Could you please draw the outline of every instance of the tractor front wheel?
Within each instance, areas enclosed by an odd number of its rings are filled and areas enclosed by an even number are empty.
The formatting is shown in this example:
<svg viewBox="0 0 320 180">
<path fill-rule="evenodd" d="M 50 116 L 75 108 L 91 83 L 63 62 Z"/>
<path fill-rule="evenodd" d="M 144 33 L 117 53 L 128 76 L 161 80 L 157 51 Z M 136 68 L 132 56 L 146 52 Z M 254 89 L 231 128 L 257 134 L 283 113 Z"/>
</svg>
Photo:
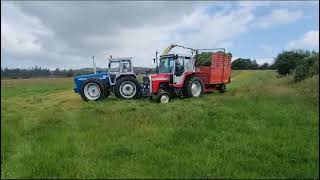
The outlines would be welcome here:
<svg viewBox="0 0 320 180">
<path fill-rule="evenodd" d="M 156 98 L 157 102 L 160 103 L 166 103 L 170 102 L 170 94 L 166 91 L 162 89 L 160 89 Z"/>
</svg>

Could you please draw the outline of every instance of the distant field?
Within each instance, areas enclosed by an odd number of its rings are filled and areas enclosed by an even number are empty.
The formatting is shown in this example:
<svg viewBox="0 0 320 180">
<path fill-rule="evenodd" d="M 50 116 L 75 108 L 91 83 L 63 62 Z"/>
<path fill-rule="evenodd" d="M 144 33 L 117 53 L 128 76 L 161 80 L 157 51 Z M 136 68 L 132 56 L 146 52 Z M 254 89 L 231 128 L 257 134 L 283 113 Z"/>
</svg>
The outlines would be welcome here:
<svg viewBox="0 0 320 180">
<path fill-rule="evenodd" d="M 72 78 L 53 78 L 1 80 L 1 178 L 319 178 L 319 75 L 294 85 L 291 77 L 277 78 L 274 71 L 232 71 L 232 84 L 227 86 L 227 93 L 223 94 L 216 92 L 204 95 L 200 98 L 174 99 L 170 104 L 157 104 L 146 99 L 125 101 L 112 97 L 99 102 L 85 103 L 74 91 Z"/>
</svg>

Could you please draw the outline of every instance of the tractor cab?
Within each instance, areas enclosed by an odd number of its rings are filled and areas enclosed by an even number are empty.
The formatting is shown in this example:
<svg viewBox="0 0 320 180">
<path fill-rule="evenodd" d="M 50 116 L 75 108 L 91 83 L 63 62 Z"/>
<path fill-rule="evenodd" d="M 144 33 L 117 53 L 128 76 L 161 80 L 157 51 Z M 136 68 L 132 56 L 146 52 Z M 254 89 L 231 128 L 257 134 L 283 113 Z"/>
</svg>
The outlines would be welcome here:
<svg viewBox="0 0 320 180">
<path fill-rule="evenodd" d="M 133 70 L 132 61 L 131 62 L 132 58 L 131 57 L 127 57 L 125 58 L 110 58 L 108 64 L 108 72 L 110 75 L 111 82 L 114 83 L 116 79 L 123 75 L 131 75 L 135 76 L 135 74 Z"/>
<path fill-rule="evenodd" d="M 194 72 L 195 68 L 194 67 L 194 61 L 192 57 L 187 55 L 175 54 L 167 54 L 169 55 L 164 55 L 160 56 L 158 72 L 160 75 L 163 74 L 167 74 L 170 76 L 172 76 L 172 83 L 179 83 L 184 72 Z"/>
</svg>

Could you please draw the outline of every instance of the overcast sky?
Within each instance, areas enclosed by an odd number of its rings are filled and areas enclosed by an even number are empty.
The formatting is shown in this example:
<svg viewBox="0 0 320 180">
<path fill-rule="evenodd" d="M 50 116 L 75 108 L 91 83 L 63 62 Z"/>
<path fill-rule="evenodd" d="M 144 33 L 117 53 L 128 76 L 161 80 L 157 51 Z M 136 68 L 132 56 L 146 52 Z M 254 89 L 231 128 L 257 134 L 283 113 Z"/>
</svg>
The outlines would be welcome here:
<svg viewBox="0 0 320 180">
<path fill-rule="evenodd" d="M 66 2 L 56 1 L 5 2 L 1 1 L 1 67 L 13 67 L 28 68 L 36 65 L 52 69 L 57 67 L 62 69 L 92 67 L 91 57 L 94 55 L 98 67 L 106 67 L 106 57 L 112 54 L 113 57 L 133 57 L 134 66 L 154 67 L 153 60 L 156 51 L 162 52 L 167 46 L 173 43 L 196 48 L 204 48 L 225 47 L 227 51 L 232 53 L 234 58 L 239 57 L 256 59 L 258 63 L 271 62 L 278 52 L 284 50 L 301 48 L 319 51 L 319 1 L 298 2 L 281 1 L 238 1 L 224 2 L 220 1 L 192 2 L 171 2 L 167 1 L 145 2 L 140 1 L 132 2 L 108 2 L 70 1 Z M 178 48 L 176 52 L 183 52 Z"/>
</svg>

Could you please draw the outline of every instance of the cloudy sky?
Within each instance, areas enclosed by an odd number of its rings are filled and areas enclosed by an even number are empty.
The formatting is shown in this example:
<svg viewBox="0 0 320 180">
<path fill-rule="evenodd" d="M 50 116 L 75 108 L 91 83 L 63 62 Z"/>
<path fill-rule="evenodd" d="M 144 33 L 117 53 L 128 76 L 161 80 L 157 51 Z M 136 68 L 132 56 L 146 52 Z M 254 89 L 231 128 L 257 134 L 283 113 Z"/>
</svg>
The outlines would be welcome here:
<svg viewBox="0 0 320 180">
<path fill-rule="evenodd" d="M 301 2 L 297 1 L 275 1 L 271 2 L 265 1 L 235 1 L 227 2 L 217 1 L 195 2 L 172 2 L 166 1 L 146 2 L 140 1 L 132 2 L 108 2 L 70 1 L 66 2 L 56 1 L 5 2 L 1 0 L 1 67 L 13 67 L 28 68 L 36 65 L 48 68 L 83 68 L 92 66 L 92 54 L 96 57 L 96 63 L 98 67 L 106 67 L 106 57 L 111 54 L 115 57 L 133 57 L 134 66 L 154 67 L 153 60 L 156 51 L 162 52 L 164 48 L 173 43 L 196 48 L 205 48 L 224 47 L 236 57 L 257 59 L 258 63 L 271 62 L 278 52 L 284 50 L 301 48 L 319 51 L 319 1 L 313 1 Z M 184 52 L 181 49 L 176 49 L 177 53 Z"/>
</svg>

